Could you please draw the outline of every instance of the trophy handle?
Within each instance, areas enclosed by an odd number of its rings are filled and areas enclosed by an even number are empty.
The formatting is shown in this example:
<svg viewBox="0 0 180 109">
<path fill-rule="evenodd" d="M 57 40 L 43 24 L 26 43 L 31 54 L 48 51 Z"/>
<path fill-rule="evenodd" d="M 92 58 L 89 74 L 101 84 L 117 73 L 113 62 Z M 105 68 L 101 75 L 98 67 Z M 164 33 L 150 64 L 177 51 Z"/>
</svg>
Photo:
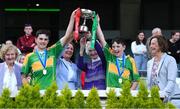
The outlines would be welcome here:
<svg viewBox="0 0 180 109">
<path fill-rule="evenodd" d="M 86 25 L 86 19 L 85 17 L 82 25 Z"/>
</svg>

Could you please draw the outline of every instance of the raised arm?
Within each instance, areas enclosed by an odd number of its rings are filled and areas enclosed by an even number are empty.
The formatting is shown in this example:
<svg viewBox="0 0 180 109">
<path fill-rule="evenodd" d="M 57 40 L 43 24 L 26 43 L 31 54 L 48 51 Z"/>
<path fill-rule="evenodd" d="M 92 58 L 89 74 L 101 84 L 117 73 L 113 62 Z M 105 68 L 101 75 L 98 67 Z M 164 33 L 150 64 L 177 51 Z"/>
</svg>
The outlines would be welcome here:
<svg viewBox="0 0 180 109">
<path fill-rule="evenodd" d="M 81 57 L 82 56 L 83 56 L 85 48 L 86 42 L 86 37 L 82 37 L 80 40 L 80 53 L 79 51 Z"/>
<path fill-rule="evenodd" d="M 73 33 L 74 21 L 74 17 L 75 13 L 77 10 L 77 9 L 73 11 L 71 15 L 69 23 L 67 28 L 66 31 L 65 35 L 60 39 L 60 41 L 62 45 L 63 46 L 67 44 L 69 42 L 73 40 Z"/>
<path fill-rule="evenodd" d="M 104 70 L 106 70 L 106 62 L 104 54 L 101 46 L 99 42 L 99 41 L 96 40 L 95 44 L 95 48 L 98 54 L 98 55 L 100 58 L 101 59 Z"/>
<path fill-rule="evenodd" d="M 100 19 L 98 15 L 98 23 L 97 32 L 97 36 L 102 46 L 102 47 L 106 47 L 105 46 L 107 42 L 105 40 L 104 35 L 101 29 L 100 23 Z"/>
<path fill-rule="evenodd" d="M 79 68 L 84 71 L 86 71 L 87 67 L 87 65 L 88 64 L 84 63 L 84 53 L 86 41 L 86 37 L 82 37 L 80 41 L 80 48 L 78 60 L 77 64 L 78 68 Z"/>
</svg>

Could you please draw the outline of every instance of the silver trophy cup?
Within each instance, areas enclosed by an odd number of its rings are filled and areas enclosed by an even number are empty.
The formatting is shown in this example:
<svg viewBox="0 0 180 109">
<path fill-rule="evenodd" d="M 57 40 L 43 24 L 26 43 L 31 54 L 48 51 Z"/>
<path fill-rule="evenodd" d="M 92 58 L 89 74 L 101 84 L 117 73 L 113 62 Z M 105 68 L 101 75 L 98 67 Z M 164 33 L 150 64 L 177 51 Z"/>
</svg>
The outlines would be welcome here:
<svg viewBox="0 0 180 109">
<path fill-rule="evenodd" d="M 88 31 L 88 27 L 86 25 L 86 20 L 89 19 L 93 18 L 94 13 L 95 12 L 88 9 L 81 9 L 81 16 L 84 20 L 82 25 L 80 27 L 80 32 L 83 33 L 87 33 Z"/>
</svg>

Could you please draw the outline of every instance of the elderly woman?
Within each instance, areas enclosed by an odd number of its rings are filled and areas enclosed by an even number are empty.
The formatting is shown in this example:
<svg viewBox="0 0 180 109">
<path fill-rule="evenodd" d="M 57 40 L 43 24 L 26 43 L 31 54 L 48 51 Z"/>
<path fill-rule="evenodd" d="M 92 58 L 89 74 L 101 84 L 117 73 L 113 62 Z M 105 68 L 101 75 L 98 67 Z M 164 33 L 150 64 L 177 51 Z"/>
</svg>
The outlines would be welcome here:
<svg viewBox="0 0 180 109">
<path fill-rule="evenodd" d="M 2 63 L 0 63 L 0 71 L 1 69 L 0 74 L 0 94 L 1 94 L 4 88 L 9 88 L 9 89 L 11 93 L 10 97 L 15 97 L 19 88 L 21 87 L 22 83 L 21 76 L 20 71 L 21 73 L 21 65 L 19 65 L 19 64 L 15 62 L 18 55 L 17 47 L 16 47 L 13 45 L 4 45 L 1 50 L 2 55 L 1 53 L 2 59 L 5 61 Z"/>
<path fill-rule="evenodd" d="M 177 85 L 176 82 L 177 71 L 177 67 L 176 60 L 171 56 L 166 54 L 167 48 L 167 43 L 164 37 L 160 35 L 161 36 L 155 36 L 150 39 L 150 43 L 149 44 L 151 53 L 153 57 L 152 59 L 148 61 L 147 68 L 147 72 L 148 88 L 150 88 L 153 86 L 158 86 L 160 90 L 161 92 L 162 90 L 162 94 L 165 98 L 169 98 L 169 99 L 173 96 L 175 96 L 180 95 L 180 90 Z M 180 108 L 180 102 L 179 100 L 176 104 L 175 101 L 170 101 L 173 103 L 179 108 Z M 166 100 L 168 99 L 163 99 Z"/>
</svg>

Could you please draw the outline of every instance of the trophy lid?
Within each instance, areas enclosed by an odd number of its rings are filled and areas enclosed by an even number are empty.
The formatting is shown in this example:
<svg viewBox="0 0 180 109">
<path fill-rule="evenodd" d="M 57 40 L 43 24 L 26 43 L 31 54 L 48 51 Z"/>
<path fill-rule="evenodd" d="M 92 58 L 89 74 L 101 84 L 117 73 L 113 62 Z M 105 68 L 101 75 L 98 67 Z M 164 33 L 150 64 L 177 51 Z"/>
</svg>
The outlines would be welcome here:
<svg viewBox="0 0 180 109">
<path fill-rule="evenodd" d="M 91 19 L 93 17 L 94 11 L 87 9 L 81 9 L 81 17 L 88 19 Z"/>
</svg>

